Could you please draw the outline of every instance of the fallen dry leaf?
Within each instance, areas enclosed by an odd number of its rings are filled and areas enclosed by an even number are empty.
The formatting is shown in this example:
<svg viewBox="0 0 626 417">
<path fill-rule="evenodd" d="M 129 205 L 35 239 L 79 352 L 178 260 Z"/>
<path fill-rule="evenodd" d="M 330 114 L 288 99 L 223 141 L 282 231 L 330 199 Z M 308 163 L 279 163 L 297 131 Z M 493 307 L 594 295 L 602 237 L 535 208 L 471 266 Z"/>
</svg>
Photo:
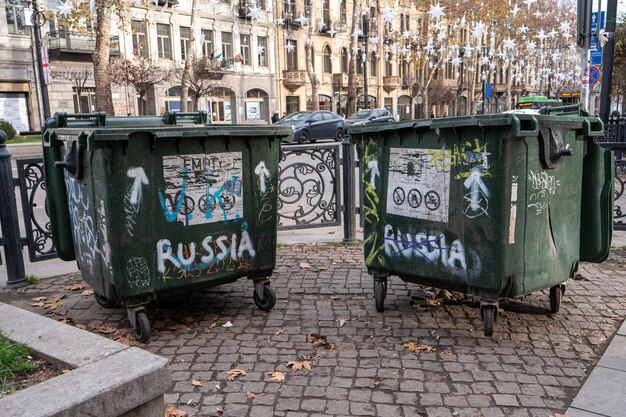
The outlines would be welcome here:
<svg viewBox="0 0 626 417">
<path fill-rule="evenodd" d="M 328 342 L 326 336 L 323 336 L 315 334 L 311 334 L 307 335 L 307 343 L 316 346 L 326 347 L 326 349 L 330 350 L 334 350 L 335 346 L 333 343 Z"/>
<path fill-rule="evenodd" d="M 67 317 L 67 318 L 59 319 L 57 320 L 61 323 L 68 324 L 73 324 L 74 322 L 75 321 L 71 318 Z"/>
<path fill-rule="evenodd" d="M 73 284 L 63 287 L 67 290 L 72 291 L 81 291 L 85 289 L 87 287 L 83 284 L 78 283 L 77 284 Z"/>
<path fill-rule="evenodd" d="M 341 297 L 340 296 L 332 295 L 330 297 L 331 300 L 341 300 Z"/>
<path fill-rule="evenodd" d="M 64 374 L 71 372 L 71 370 L 69 369 L 63 369 L 62 372 Z"/>
<path fill-rule="evenodd" d="M 285 329 L 280 329 L 274 333 L 274 336 L 277 336 L 285 332 Z"/>
<path fill-rule="evenodd" d="M 92 290 L 86 290 L 80 293 L 81 296 L 89 297 L 94 295 L 94 291 Z"/>
<path fill-rule="evenodd" d="M 429 298 L 424 301 L 426 301 L 426 305 L 431 306 L 439 306 L 441 305 L 443 301 L 441 299 L 433 298 Z"/>
<path fill-rule="evenodd" d="M 183 316 L 182 322 L 188 325 L 194 322 L 195 320 L 193 316 L 185 316 L 184 318 Z"/>
<path fill-rule="evenodd" d="M 256 394 L 250 391 L 246 391 L 246 394 L 247 398 L 251 399 L 256 397 Z"/>
<path fill-rule="evenodd" d="M 311 268 L 311 264 L 307 262 L 301 262 L 298 264 L 301 269 L 309 269 Z"/>
<path fill-rule="evenodd" d="M 43 296 L 39 297 L 32 298 L 32 301 L 39 302 L 46 301 L 47 299 L 47 297 Z"/>
<path fill-rule="evenodd" d="M 177 331 L 175 330 L 183 330 L 188 328 L 188 326 L 184 324 L 174 324 L 169 326 L 168 325 L 167 330 Z"/>
<path fill-rule="evenodd" d="M 247 374 L 248 373 L 244 370 L 238 369 L 232 369 L 226 372 L 229 374 L 228 380 L 232 381 L 239 377 L 246 376 Z"/>
<path fill-rule="evenodd" d="M 276 381 L 284 381 L 285 379 L 285 374 L 282 372 L 280 372 L 276 371 L 271 374 L 271 378 L 269 379 Z"/>
<path fill-rule="evenodd" d="M 34 307 L 45 307 L 45 304 L 41 302 L 36 302 L 38 303 L 31 303 L 30 305 Z"/>
<path fill-rule="evenodd" d="M 203 385 L 203 381 L 192 379 L 191 382 L 192 385 L 196 387 L 202 387 Z"/>
<path fill-rule="evenodd" d="M 437 350 L 433 346 L 421 344 L 419 345 L 413 342 L 409 342 L 409 343 L 404 344 L 404 350 L 410 352 L 417 353 L 423 351 L 430 352 L 434 352 Z"/>
<path fill-rule="evenodd" d="M 443 356 L 455 356 L 454 352 L 448 350 L 440 352 L 440 355 Z"/>
<path fill-rule="evenodd" d="M 74 325 L 76 326 L 75 327 L 80 329 L 82 330 L 86 330 L 87 328 L 87 326 L 83 324 L 78 323 Z"/>
<path fill-rule="evenodd" d="M 188 416 L 186 412 L 182 410 L 177 409 L 175 406 L 168 406 L 166 403 L 166 408 L 165 412 L 164 417 L 186 417 Z"/>
<path fill-rule="evenodd" d="M 92 322 L 89 326 L 90 330 L 92 330 L 102 334 L 110 334 L 115 333 L 116 329 L 111 327 L 98 324 Z"/>
<path fill-rule="evenodd" d="M 297 371 L 303 368 L 309 370 L 311 370 L 311 361 L 307 360 L 292 360 L 288 362 L 286 366 L 292 368 L 292 370 Z"/>
</svg>

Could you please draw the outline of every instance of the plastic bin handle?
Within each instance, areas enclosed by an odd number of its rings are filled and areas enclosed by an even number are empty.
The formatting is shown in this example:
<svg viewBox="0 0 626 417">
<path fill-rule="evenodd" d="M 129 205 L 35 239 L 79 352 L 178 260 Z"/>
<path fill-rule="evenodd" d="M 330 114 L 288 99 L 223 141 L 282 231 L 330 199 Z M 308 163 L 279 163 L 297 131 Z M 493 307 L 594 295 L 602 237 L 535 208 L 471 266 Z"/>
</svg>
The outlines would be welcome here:
<svg viewBox="0 0 626 417">
<path fill-rule="evenodd" d="M 63 127 L 68 127 L 67 122 L 72 119 L 77 120 L 83 120 L 88 121 L 93 120 L 94 124 L 93 126 L 106 126 L 106 112 L 82 113 L 72 113 L 58 112 L 53 115 L 56 122 L 56 127 L 60 128 Z"/>
<path fill-rule="evenodd" d="M 537 136 L 539 133 L 539 124 L 537 120 L 534 116 L 527 118 L 524 117 L 520 119 L 519 117 L 513 115 L 511 123 L 513 130 L 513 135 L 516 137 L 520 137 Z"/>
<path fill-rule="evenodd" d="M 604 125 L 601 119 L 594 117 L 587 117 L 583 122 L 584 137 L 604 137 Z"/>
</svg>

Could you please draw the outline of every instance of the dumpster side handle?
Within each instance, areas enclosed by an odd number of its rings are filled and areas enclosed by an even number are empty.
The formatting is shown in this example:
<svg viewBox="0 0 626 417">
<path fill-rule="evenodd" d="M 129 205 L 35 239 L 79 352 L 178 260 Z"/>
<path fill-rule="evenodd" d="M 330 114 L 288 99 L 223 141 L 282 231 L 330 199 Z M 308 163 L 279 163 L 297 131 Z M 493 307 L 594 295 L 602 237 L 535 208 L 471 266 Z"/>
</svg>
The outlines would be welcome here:
<svg viewBox="0 0 626 417">
<path fill-rule="evenodd" d="M 539 132 L 539 124 L 537 120 L 534 116 L 527 118 L 526 117 L 520 118 L 516 116 L 513 116 L 511 122 L 513 129 L 513 133 L 514 137 L 520 137 L 537 136 Z"/>
</svg>

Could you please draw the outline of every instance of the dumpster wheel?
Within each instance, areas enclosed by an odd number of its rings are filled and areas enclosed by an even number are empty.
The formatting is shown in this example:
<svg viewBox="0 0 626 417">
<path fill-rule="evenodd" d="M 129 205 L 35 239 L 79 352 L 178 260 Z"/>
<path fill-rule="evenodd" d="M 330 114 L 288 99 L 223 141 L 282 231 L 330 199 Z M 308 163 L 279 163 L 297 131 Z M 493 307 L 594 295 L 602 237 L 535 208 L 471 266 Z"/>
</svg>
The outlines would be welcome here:
<svg viewBox="0 0 626 417">
<path fill-rule="evenodd" d="M 387 287 L 387 282 L 386 278 L 384 279 L 374 279 L 374 293 L 376 310 L 379 312 L 384 312 L 384 301 L 386 297 Z"/>
<path fill-rule="evenodd" d="M 145 311 L 140 311 L 136 313 L 135 320 L 136 320 L 133 331 L 135 338 L 142 343 L 144 343 L 148 341 L 150 337 L 150 325 Z"/>
<path fill-rule="evenodd" d="M 265 282 L 263 288 L 263 299 L 259 299 L 256 289 L 253 294 L 253 299 L 257 307 L 261 310 L 265 311 L 269 311 L 275 306 L 276 300 L 276 295 L 274 290 L 270 287 L 269 282 Z"/>
<path fill-rule="evenodd" d="M 487 337 L 491 337 L 493 333 L 494 324 L 495 318 L 495 314 L 497 306 L 490 305 L 481 306 L 481 315 L 483 320 L 484 330 L 484 335 Z"/>
<path fill-rule="evenodd" d="M 550 299 L 550 310 L 552 314 L 556 314 L 560 310 L 561 302 L 564 291 L 565 286 L 561 284 L 550 288 L 549 301 Z"/>
<path fill-rule="evenodd" d="M 97 303 L 102 307 L 106 309 L 110 309 L 115 308 L 118 306 L 117 300 L 114 298 L 109 298 L 105 296 L 94 291 L 94 297 Z"/>
</svg>

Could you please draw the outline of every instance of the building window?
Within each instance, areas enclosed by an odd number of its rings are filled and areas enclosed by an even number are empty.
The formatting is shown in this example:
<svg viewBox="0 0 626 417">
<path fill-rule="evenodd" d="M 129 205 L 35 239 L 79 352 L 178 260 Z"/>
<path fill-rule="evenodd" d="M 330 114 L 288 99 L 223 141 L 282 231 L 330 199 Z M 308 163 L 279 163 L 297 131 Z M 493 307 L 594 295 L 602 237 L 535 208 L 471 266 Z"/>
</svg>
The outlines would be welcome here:
<svg viewBox="0 0 626 417">
<path fill-rule="evenodd" d="M 347 24 L 347 16 L 346 1 L 342 1 L 340 4 L 340 23 L 343 24 Z"/>
<path fill-rule="evenodd" d="M 223 59 L 232 59 L 233 57 L 233 49 L 232 44 L 233 40 L 232 37 L 232 33 L 228 32 L 223 32 L 221 33 L 222 39 L 222 55 Z"/>
<path fill-rule="evenodd" d="M 180 42 L 181 60 L 185 60 L 190 52 L 189 49 L 190 45 L 191 31 L 190 27 L 185 27 L 181 26 L 179 29 L 180 38 Z"/>
<path fill-rule="evenodd" d="M 388 76 L 392 76 L 393 74 L 393 65 L 391 61 L 390 60 L 386 60 L 385 63 L 385 75 Z"/>
<path fill-rule="evenodd" d="M 384 108 L 393 113 L 393 98 L 391 97 L 385 97 L 384 100 Z"/>
<path fill-rule="evenodd" d="M 77 92 L 77 88 L 73 87 L 73 93 L 74 111 L 78 113 L 90 113 L 95 111 L 95 88 L 87 87 L 83 87 L 80 91 L 80 96 Z"/>
<path fill-rule="evenodd" d="M 267 37 L 263 37 L 259 36 L 258 38 L 257 47 L 258 61 L 258 65 L 262 67 L 266 67 L 268 66 L 267 57 Z"/>
<path fill-rule="evenodd" d="M 293 48 L 286 49 L 286 61 L 288 70 L 298 70 L 298 60 L 297 41 L 295 40 L 287 39 L 286 42 L 287 45 L 292 45 L 295 47 Z M 290 49 L 294 49 L 291 52 Z"/>
<path fill-rule="evenodd" d="M 287 114 L 289 114 L 294 113 L 300 111 L 299 100 L 299 96 L 286 96 L 286 110 Z"/>
<path fill-rule="evenodd" d="M 348 53 L 346 48 L 342 48 L 341 51 L 341 72 L 348 74 Z"/>
<path fill-rule="evenodd" d="M 331 58 L 330 58 L 332 53 L 330 48 L 327 44 L 324 49 L 323 62 L 323 71 L 326 73 L 332 73 L 332 63 Z"/>
<path fill-rule="evenodd" d="M 401 26 L 401 32 L 408 31 L 410 31 L 410 16 L 407 14 L 400 14 Z"/>
<path fill-rule="evenodd" d="M 268 115 L 267 103 L 268 95 L 262 90 L 258 89 L 249 90 L 246 94 L 245 104 L 246 114 L 246 120 L 250 121 L 261 120 L 269 120 Z"/>
<path fill-rule="evenodd" d="M 242 58 L 242 65 L 250 65 L 252 64 L 250 54 L 250 35 L 242 34 L 240 36 L 240 51 Z"/>
<path fill-rule="evenodd" d="M 21 34 L 25 33 L 24 16 L 24 8 L 21 0 L 6 0 L 5 3 L 6 20 L 8 28 L 8 33 Z"/>
<path fill-rule="evenodd" d="M 202 34 L 204 35 L 203 52 L 203 57 L 208 58 L 212 58 L 215 51 L 214 52 L 213 45 L 213 31 L 211 30 L 202 30 Z"/>
<path fill-rule="evenodd" d="M 148 55 L 147 51 L 146 34 L 147 31 L 145 22 L 136 20 L 133 20 L 131 26 L 132 33 L 133 51 L 134 55 L 144 57 Z"/>
<path fill-rule="evenodd" d="M 211 93 L 209 104 L 210 108 L 208 109 L 211 116 L 211 120 L 214 122 L 232 122 L 233 120 L 231 109 L 234 105 L 233 95 L 232 90 L 226 88 L 218 87 Z"/>
<path fill-rule="evenodd" d="M 288 19 L 294 19 L 298 17 L 296 14 L 296 0 L 284 0 L 283 3 L 283 18 Z"/>
<path fill-rule="evenodd" d="M 331 0 L 322 0 L 322 17 L 324 22 L 326 26 L 325 27 L 326 29 L 330 29 L 331 25 L 330 1 Z"/>
<path fill-rule="evenodd" d="M 369 72 L 370 76 L 374 77 L 377 76 L 377 72 L 378 60 L 375 52 L 372 52 L 370 56 L 370 65 Z"/>
<path fill-rule="evenodd" d="M 157 24 L 157 36 L 158 52 L 159 58 L 168 59 L 172 58 L 171 54 L 170 31 L 170 26 L 166 24 Z"/>
<path fill-rule="evenodd" d="M 313 7 L 311 3 L 311 0 L 304 0 L 304 15 L 308 18 L 310 17 L 311 13 L 311 8 Z"/>
</svg>

